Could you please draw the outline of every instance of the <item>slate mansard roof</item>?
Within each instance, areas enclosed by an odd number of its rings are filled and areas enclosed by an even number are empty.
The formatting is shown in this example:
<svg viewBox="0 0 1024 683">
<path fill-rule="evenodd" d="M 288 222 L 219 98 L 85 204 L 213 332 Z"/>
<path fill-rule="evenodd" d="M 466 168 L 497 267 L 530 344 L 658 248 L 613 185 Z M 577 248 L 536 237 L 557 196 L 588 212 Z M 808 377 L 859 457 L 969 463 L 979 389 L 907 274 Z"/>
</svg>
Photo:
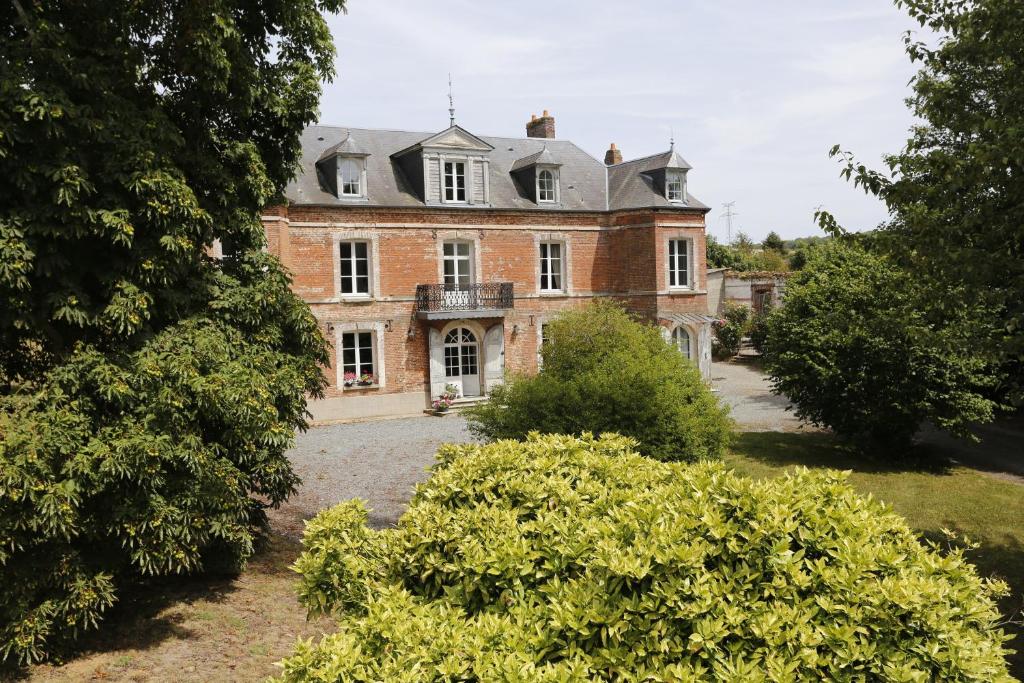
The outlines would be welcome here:
<svg viewBox="0 0 1024 683">
<path fill-rule="evenodd" d="M 648 173 L 656 167 L 689 170 L 689 166 L 674 150 L 608 167 L 569 141 L 549 138 L 516 138 L 473 136 L 493 148 L 485 153 L 489 163 L 489 203 L 463 206 L 459 209 L 486 208 L 547 211 L 600 211 L 656 207 L 695 209 L 705 211 L 710 209 L 688 193 L 686 204 L 670 202 Z M 397 158 L 439 134 L 433 133 L 314 125 L 306 128 L 301 135 L 302 155 L 299 174 L 285 189 L 285 197 L 294 205 L 397 207 L 422 207 L 426 204 Z M 356 152 L 365 159 L 367 197 L 361 201 L 341 199 L 332 192 L 330 184 L 318 162 L 336 153 Z M 532 163 L 552 164 L 558 167 L 561 202 L 557 204 L 539 204 L 533 201 L 528 190 L 520 186 L 515 172 Z"/>
</svg>

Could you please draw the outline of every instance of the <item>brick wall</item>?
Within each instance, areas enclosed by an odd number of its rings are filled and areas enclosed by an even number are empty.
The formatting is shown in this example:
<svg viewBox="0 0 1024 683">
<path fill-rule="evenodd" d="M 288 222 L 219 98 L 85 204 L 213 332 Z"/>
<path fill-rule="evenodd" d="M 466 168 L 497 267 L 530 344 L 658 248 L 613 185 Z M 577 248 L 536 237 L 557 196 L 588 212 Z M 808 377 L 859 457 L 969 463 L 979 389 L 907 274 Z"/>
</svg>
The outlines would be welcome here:
<svg viewBox="0 0 1024 683">
<path fill-rule="evenodd" d="M 477 282 L 513 282 L 516 303 L 504 318 L 506 371 L 529 372 L 536 370 L 540 323 L 566 308 L 584 306 L 598 296 L 610 296 L 652 323 L 673 312 L 707 312 L 704 216 L 700 211 L 655 210 L 602 213 L 553 213 L 476 210 L 390 209 L 293 206 L 267 208 L 264 222 L 270 251 L 279 255 L 292 274 L 294 290 L 308 302 L 332 344 L 344 325 L 385 325 L 377 343 L 387 376 L 383 388 L 341 390 L 337 385 L 336 354 L 332 349 L 328 396 L 426 391 L 429 384 L 429 327 L 441 328 L 445 322 L 427 322 L 415 318 L 414 299 L 417 284 L 441 283 L 440 243 L 454 238 L 472 242 L 477 252 Z M 337 285 L 337 239 L 354 238 L 372 241 L 377 286 L 370 300 L 356 303 L 341 300 Z M 538 241 L 554 238 L 567 244 L 567 295 L 539 294 Z M 682 293 L 668 292 L 666 239 L 682 237 L 692 240 L 695 279 L 693 291 Z M 485 329 L 502 320 L 478 320 Z"/>
</svg>

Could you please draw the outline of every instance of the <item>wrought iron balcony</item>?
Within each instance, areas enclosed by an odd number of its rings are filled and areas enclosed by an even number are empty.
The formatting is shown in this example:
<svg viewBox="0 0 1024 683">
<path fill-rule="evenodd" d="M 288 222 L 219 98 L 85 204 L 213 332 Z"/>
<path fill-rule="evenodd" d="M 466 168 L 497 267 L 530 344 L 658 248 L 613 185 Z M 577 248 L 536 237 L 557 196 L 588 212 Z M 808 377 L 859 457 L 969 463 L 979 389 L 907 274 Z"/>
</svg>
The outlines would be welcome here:
<svg viewBox="0 0 1024 683">
<path fill-rule="evenodd" d="M 418 317 L 429 319 L 445 319 L 469 317 L 492 317 L 503 316 L 505 310 L 514 307 L 513 283 L 509 282 L 499 283 L 477 283 L 466 285 L 434 284 L 422 284 L 417 286 L 416 295 L 416 310 Z"/>
</svg>

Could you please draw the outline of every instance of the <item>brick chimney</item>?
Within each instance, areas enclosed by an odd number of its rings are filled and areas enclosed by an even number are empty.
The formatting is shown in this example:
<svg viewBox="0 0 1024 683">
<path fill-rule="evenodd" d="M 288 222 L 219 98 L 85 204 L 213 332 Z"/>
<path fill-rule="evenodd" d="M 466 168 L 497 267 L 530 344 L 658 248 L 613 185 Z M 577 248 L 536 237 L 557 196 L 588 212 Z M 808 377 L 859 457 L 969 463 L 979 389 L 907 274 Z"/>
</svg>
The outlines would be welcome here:
<svg viewBox="0 0 1024 683">
<path fill-rule="evenodd" d="M 555 138 L 555 119 L 549 114 L 548 110 L 544 110 L 542 116 L 538 118 L 535 114 L 531 115 L 531 119 L 526 125 L 527 137 L 536 138 Z"/>
<path fill-rule="evenodd" d="M 623 159 L 621 151 L 617 148 L 615 143 L 611 143 L 610 148 L 606 151 L 604 163 L 607 165 L 612 165 L 622 163 Z"/>
</svg>

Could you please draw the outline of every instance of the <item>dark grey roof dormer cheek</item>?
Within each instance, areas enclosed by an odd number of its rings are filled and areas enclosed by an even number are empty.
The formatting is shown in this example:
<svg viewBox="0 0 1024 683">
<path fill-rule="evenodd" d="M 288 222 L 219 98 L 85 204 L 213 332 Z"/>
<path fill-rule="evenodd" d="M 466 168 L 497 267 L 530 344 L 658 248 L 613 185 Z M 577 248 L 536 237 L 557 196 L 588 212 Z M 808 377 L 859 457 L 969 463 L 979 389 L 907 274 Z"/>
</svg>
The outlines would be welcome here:
<svg viewBox="0 0 1024 683">
<path fill-rule="evenodd" d="M 662 196 L 665 196 L 666 192 L 666 169 L 656 169 L 645 173 L 651 179 L 653 191 Z"/>
<path fill-rule="evenodd" d="M 316 168 L 318 181 L 321 189 L 337 197 L 339 195 L 338 180 L 338 157 L 335 155 L 316 161 Z"/>
<path fill-rule="evenodd" d="M 520 195 L 533 203 L 537 202 L 536 182 L 537 176 L 537 166 L 527 166 L 527 167 L 512 171 L 511 174 L 515 182 L 516 188 Z"/>
</svg>

